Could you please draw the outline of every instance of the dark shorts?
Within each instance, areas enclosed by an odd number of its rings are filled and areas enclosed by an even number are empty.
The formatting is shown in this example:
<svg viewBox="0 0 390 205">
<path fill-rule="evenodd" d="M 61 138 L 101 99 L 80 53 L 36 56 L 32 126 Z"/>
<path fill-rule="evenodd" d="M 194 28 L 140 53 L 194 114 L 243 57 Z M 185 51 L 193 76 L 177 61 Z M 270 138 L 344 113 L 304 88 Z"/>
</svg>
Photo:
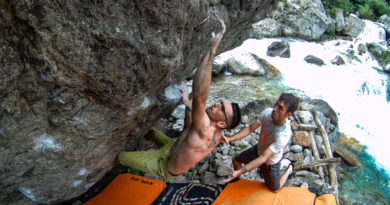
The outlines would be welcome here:
<svg viewBox="0 0 390 205">
<path fill-rule="evenodd" d="M 280 174 L 280 160 L 278 163 L 271 165 L 263 164 L 259 167 L 261 176 L 263 177 L 268 188 L 273 191 L 278 190 L 280 187 L 280 183 L 279 183 L 281 175 Z M 242 152 L 235 157 L 234 158 L 235 160 L 244 164 L 247 164 L 258 157 L 257 150 L 257 146 L 254 146 Z"/>
</svg>

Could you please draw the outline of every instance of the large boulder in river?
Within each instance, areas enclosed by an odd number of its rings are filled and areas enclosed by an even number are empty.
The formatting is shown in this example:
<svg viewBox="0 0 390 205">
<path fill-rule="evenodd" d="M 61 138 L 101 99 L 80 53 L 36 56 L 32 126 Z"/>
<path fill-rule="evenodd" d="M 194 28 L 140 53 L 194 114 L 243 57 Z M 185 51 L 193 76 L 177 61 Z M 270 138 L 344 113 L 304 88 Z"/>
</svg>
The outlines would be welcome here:
<svg viewBox="0 0 390 205">
<path fill-rule="evenodd" d="M 269 0 L 257 1 L 205 1 L 201 0 L 189 1 L 182 0 L 166 1 L 127 1 L 123 0 L 109 1 L 30 1 L 16 0 L 14 1 L 0 1 L 0 106 L 0 179 L 1 183 L 0 201 L 4 204 L 55 204 L 75 197 L 85 192 L 111 169 L 119 151 L 125 149 L 126 141 L 129 149 L 133 149 L 146 131 L 159 119 L 172 111 L 181 98 L 177 89 L 185 79 L 197 66 L 207 50 L 211 33 L 219 28 L 218 18 L 222 18 L 226 24 L 227 31 L 221 43 L 218 53 L 225 51 L 241 44 L 248 37 L 250 25 L 264 18 L 267 12 L 273 10 L 276 1 Z"/>
<path fill-rule="evenodd" d="M 276 67 L 269 63 L 265 60 L 250 52 L 244 51 L 237 51 L 231 54 L 222 56 L 217 56 L 213 66 L 213 74 L 219 74 L 224 68 L 231 73 L 235 74 L 244 75 L 264 76 L 269 77 L 275 77 L 279 75 L 280 71 Z"/>
<path fill-rule="evenodd" d="M 267 49 L 267 55 L 273 57 L 278 56 L 284 58 L 290 58 L 290 46 L 288 42 L 284 41 L 278 41 L 271 43 L 271 44 Z"/>
<path fill-rule="evenodd" d="M 367 46 L 369 51 L 372 55 L 379 63 L 382 67 L 383 71 L 390 73 L 390 50 L 387 49 L 383 46 L 379 45 L 376 43 L 368 43 Z"/>
<path fill-rule="evenodd" d="M 364 31 L 365 25 L 364 21 L 360 19 L 355 15 L 353 14 L 348 15 L 350 16 L 345 17 L 345 25 L 341 32 L 344 35 L 351 37 L 356 37 Z"/>
<path fill-rule="evenodd" d="M 227 68 L 229 72 L 237 74 L 247 74 L 257 76 L 264 76 L 266 71 L 265 70 L 253 56 L 253 54 L 249 53 L 241 53 L 237 55 L 235 55 L 227 60 Z"/>
<path fill-rule="evenodd" d="M 269 18 L 263 20 L 253 25 L 253 32 L 252 37 L 256 38 L 267 37 L 273 37 L 288 36 L 300 38 L 308 40 L 317 40 L 328 30 L 328 26 L 331 22 L 331 18 L 327 16 L 326 12 L 323 6 L 322 1 L 318 0 L 290 0 L 285 2 L 279 2 L 277 10 L 272 11 Z"/>
<path fill-rule="evenodd" d="M 384 27 L 386 31 L 387 35 L 387 39 L 390 39 L 390 16 L 389 16 L 385 14 L 386 15 L 382 15 L 380 18 L 380 22 L 384 24 Z"/>
</svg>

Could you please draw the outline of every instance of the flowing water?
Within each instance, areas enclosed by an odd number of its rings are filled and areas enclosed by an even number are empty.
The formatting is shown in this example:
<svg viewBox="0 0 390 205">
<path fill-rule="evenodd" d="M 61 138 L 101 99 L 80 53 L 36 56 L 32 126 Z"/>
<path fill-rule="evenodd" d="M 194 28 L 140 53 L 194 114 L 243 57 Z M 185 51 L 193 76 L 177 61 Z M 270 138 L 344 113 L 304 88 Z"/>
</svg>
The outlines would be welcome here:
<svg viewBox="0 0 390 205">
<path fill-rule="evenodd" d="M 220 55 L 219 58 L 225 59 L 238 53 L 250 52 L 264 59 L 280 70 L 281 76 L 272 80 L 262 77 L 232 75 L 228 72 L 213 79 L 211 91 L 212 101 L 216 98 L 233 101 L 244 102 L 259 98 L 265 97 L 275 100 L 281 92 L 292 92 L 302 97 L 307 96 L 313 99 L 317 98 L 325 100 L 338 113 L 339 121 L 339 131 L 343 133 L 349 138 L 357 139 L 364 148 L 360 151 L 352 150 L 356 155 L 361 163 L 360 167 L 344 167 L 338 171 L 344 176 L 339 179 L 340 202 L 344 204 L 390 204 L 390 136 L 389 132 L 390 100 L 390 79 L 389 75 L 381 71 L 380 66 L 368 52 L 359 56 L 357 48 L 360 43 L 375 42 L 381 45 L 385 45 L 385 34 L 381 25 L 365 20 L 366 26 L 364 33 L 354 40 L 335 40 L 318 43 L 286 38 L 250 39 L 246 41 L 239 47 Z M 289 41 L 291 53 L 291 58 L 271 57 L 266 55 L 267 48 L 273 41 Z M 313 55 L 322 59 L 326 64 L 322 66 L 307 63 L 304 59 L 308 55 Z M 341 56 L 347 64 L 338 66 L 330 63 L 337 55 Z"/>
</svg>

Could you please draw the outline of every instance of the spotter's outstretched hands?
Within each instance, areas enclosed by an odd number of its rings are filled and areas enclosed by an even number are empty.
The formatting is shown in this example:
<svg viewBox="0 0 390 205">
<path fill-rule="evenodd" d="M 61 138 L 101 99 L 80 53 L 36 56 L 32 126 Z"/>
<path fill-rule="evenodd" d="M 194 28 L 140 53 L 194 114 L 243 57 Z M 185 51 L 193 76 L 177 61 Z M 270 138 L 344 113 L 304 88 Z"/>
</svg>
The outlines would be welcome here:
<svg viewBox="0 0 390 205">
<path fill-rule="evenodd" d="M 234 171 L 231 175 L 228 175 L 230 176 L 226 179 L 221 181 L 221 183 L 225 184 L 226 183 L 227 183 L 240 176 L 241 175 L 241 171 L 239 170 Z"/>
</svg>

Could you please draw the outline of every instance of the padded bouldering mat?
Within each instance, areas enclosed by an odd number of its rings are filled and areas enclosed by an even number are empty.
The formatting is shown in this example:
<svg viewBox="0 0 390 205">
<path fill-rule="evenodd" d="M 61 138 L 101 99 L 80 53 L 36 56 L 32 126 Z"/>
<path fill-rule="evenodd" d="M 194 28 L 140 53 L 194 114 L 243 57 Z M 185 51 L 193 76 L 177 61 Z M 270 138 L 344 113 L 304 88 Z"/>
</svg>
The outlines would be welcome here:
<svg viewBox="0 0 390 205">
<path fill-rule="evenodd" d="M 166 187 L 166 183 L 162 181 L 147 178 L 128 173 L 119 175 L 99 194 L 84 204 L 89 205 L 106 205 L 113 204 L 117 205 L 144 204 L 152 204 L 155 200 Z"/>
<path fill-rule="evenodd" d="M 308 189 L 296 187 L 283 187 L 280 191 L 276 193 L 272 192 L 267 188 L 265 184 L 257 181 L 242 179 L 233 183 L 229 183 L 222 192 L 217 199 L 214 204 L 218 205 L 249 204 L 258 204 L 287 205 L 289 204 L 294 205 L 298 204 L 303 205 L 313 205 L 316 195 L 308 190 Z"/>
<path fill-rule="evenodd" d="M 183 183 L 170 183 L 151 179 L 127 173 L 118 176 L 99 194 L 84 204 L 89 205 L 103 205 L 113 204 L 117 205 L 128 204 L 203 204 L 230 205 L 239 204 L 288 205 L 294 205 L 298 204 L 303 205 L 337 205 L 334 195 L 330 194 L 323 195 L 316 198 L 316 195 L 305 188 L 293 187 L 285 187 L 280 191 L 276 193 L 272 192 L 261 182 L 251 180 L 241 179 L 226 185 L 222 184 Z"/>
</svg>

